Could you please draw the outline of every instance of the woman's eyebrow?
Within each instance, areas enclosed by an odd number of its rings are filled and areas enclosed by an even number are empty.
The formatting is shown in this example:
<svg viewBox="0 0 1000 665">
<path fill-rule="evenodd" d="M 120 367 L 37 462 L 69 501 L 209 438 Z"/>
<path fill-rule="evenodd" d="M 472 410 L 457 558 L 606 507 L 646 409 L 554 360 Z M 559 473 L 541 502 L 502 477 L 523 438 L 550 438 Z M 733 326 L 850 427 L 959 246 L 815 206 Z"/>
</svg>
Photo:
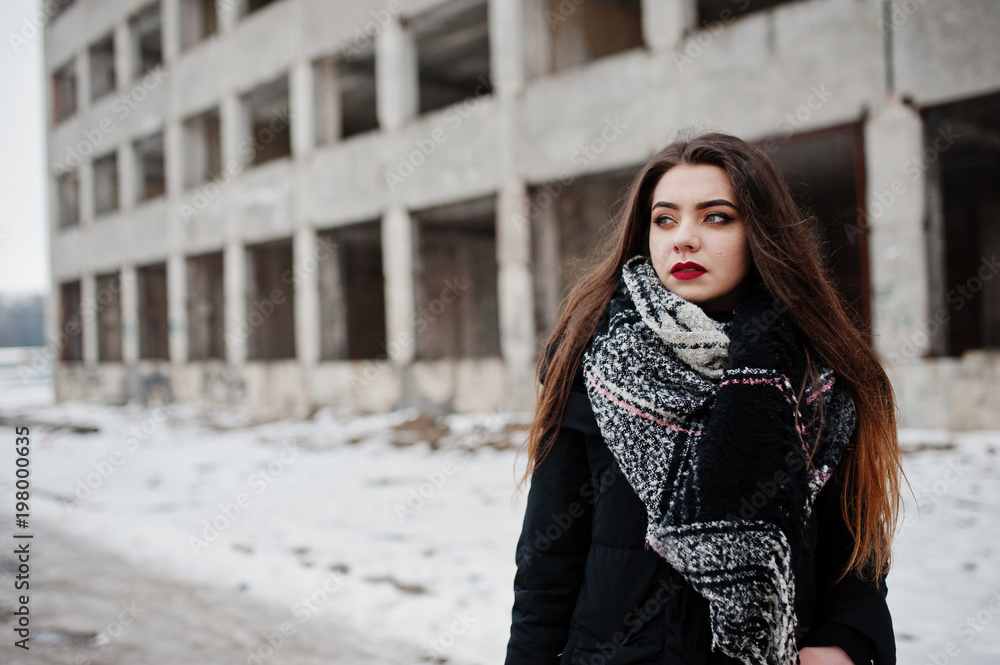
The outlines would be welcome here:
<svg viewBox="0 0 1000 665">
<path fill-rule="evenodd" d="M 737 210 L 735 205 L 729 201 L 724 199 L 714 199 L 696 204 L 696 209 L 700 210 L 706 208 L 717 206 L 727 206 Z M 676 203 L 660 201 L 653 204 L 652 209 L 662 207 L 679 210 L 679 207 Z"/>
<path fill-rule="evenodd" d="M 703 202 L 696 205 L 696 209 L 702 209 L 717 206 L 729 206 L 735 210 L 736 206 L 732 203 L 727 200 L 723 199 L 716 199 Z"/>
</svg>

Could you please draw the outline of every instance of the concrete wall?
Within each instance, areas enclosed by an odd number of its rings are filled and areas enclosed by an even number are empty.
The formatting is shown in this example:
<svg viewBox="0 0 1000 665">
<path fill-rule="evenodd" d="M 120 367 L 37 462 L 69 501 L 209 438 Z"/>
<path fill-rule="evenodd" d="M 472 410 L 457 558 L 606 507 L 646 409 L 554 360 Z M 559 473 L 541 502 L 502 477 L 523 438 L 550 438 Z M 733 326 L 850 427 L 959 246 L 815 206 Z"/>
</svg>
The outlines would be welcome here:
<svg viewBox="0 0 1000 665">
<path fill-rule="evenodd" d="M 860 122 L 865 132 L 868 211 L 880 192 L 890 191 L 904 161 L 923 147 L 919 112 L 912 107 L 1000 90 L 1000 10 L 987 0 L 940 3 L 912 0 L 913 11 L 887 24 L 879 0 L 807 0 L 789 3 L 702 30 L 694 28 L 694 0 L 648 0 L 642 4 L 645 45 L 550 76 L 532 77 L 528 54 L 545 22 L 532 19 L 535 0 L 489 0 L 493 94 L 416 117 L 414 45 L 402 19 L 441 4 L 443 0 L 328 2 L 317 0 L 281 0 L 242 19 L 223 14 L 219 34 L 183 52 L 175 25 L 180 0 L 163 0 L 165 67 L 160 75 L 120 83 L 118 92 L 90 104 L 85 75 L 78 82 L 82 106 L 76 115 L 49 131 L 49 159 L 53 172 L 70 150 L 120 150 L 127 164 L 130 141 L 161 128 L 166 132 L 167 196 L 136 205 L 125 199 L 119 212 L 93 219 L 88 155 L 80 168 L 82 212 L 81 226 L 59 232 L 52 219 L 53 283 L 165 260 L 174 286 L 186 255 L 225 250 L 227 333 L 234 333 L 246 319 L 241 250 L 247 244 L 294 237 L 295 263 L 308 257 L 315 230 L 368 219 L 382 219 L 388 342 L 412 338 L 413 286 L 410 211 L 495 194 L 501 358 L 414 363 L 405 343 L 389 349 L 389 360 L 345 363 L 318 362 L 317 303 L 310 280 L 296 296 L 297 359 L 275 363 L 247 363 L 241 343 L 227 344 L 227 364 L 186 363 L 181 332 L 172 332 L 172 361 L 161 369 L 171 377 L 177 398 L 236 399 L 275 407 L 332 402 L 363 410 L 382 410 L 406 403 L 461 409 L 531 406 L 534 347 L 530 227 L 523 224 L 530 185 L 639 165 L 683 127 L 714 128 L 754 141 Z M 929 312 L 924 187 L 918 182 L 895 196 L 895 203 L 869 227 L 874 331 L 883 356 L 914 335 Z M 183 119 L 217 105 L 221 109 L 223 166 L 239 160 L 239 96 L 282 73 L 289 73 L 293 156 L 252 168 L 239 168 L 219 186 L 182 187 L 180 130 Z M 314 148 L 312 61 L 353 43 L 375 46 L 380 130 Z M 953 386 L 970 381 L 984 394 L 999 385 L 996 373 L 955 369 L 996 362 L 981 359 L 917 361 L 894 370 L 905 424 L 995 423 L 993 419 L 954 419 Z M 86 72 L 86 46 L 113 30 L 118 44 L 127 42 L 126 18 L 146 0 L 76 4 L 46 30 L 46 75 L 76 56 L 80 73 Z M 85 353 L 86 370 L 60 366 L 55 373 L 59 397 L 114 395 L 79 377 L 108 374 L 101 386 L 133 385 L 119 377 L 140 370 L 135 360 L 135 300 L 123 286 L 124 367 L 96 366 L 92 351 Z M 186 317 L 181 296 L 171 296 L 171 331 L 183 331 Z M 430 141 L 434 148 L 410 174 L 404 163 Z M 131 67 L 120 48 L 120 71 Z M 403 175 L 390 186 L 387 175 Z M 53 315 L 49 333 L 59 332 Z"/>
</svg>

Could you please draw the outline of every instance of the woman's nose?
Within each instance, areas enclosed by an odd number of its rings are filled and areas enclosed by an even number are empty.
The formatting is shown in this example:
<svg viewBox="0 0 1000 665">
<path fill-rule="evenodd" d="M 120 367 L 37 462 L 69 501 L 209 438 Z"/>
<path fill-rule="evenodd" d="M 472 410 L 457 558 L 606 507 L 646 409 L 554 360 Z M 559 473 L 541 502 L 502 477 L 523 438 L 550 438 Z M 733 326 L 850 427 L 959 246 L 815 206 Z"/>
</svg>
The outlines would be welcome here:
<svg viewBox="0 0 1000 665">
<path fill-rule="evenodd" d="M 693 224 L 682 222 L 678 226 L 672 239 L 674 251 L 679 252 L 686 250 L 696 251 L 700 246 L 700 240 L 697 235 L 697 232 Z"/>
</svg>

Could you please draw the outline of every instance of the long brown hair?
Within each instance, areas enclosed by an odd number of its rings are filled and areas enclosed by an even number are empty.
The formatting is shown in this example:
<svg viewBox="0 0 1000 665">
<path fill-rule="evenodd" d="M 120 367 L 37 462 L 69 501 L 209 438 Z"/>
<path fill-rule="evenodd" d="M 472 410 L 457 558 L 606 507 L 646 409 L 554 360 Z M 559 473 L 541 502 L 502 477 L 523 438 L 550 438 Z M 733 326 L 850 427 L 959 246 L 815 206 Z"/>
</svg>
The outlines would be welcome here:
<svg viewBox="0 0 1000 665">
<path fill-rule="evenodd" d="M 884 369 L 865 337 L 852 322 L 822 265 L 818 244 L 793 199 L 784 178 L 763 151 L 735 137 L 715 132 L 675 141 L 652 157 L 634 178 L 625 195 L 625 203 L 614 218 L 599 261 L 576 284 L 563 301 L 562 312 L 545 349 L 555 349 L 548 360 L 543 352 L 536 368 L 536 379 L 545 381 L 536 387 L 536 410 L 526 443 L 530 459 L 520 486 L 538 466 L 556 438 L 569 390 L 584 350 L 618 286 L 622 264 L 637 254 L 649 255 L 649 233 L 652 193 L 663 174 L 676 165 L 715 165 L 726 171 L 745 222 L 755 274 L 810 342 L 821 362 L 832 368 L 851 392 L 858 421 L 840 469 L 843 480 L 841 508 L 855 545 L 842 576 L 852 571 L 862 578 L 878 579 L 889 570 L 891 543 L 900 507 L 901 450 L 898 443 L 894 394 Z"/>
</svg>

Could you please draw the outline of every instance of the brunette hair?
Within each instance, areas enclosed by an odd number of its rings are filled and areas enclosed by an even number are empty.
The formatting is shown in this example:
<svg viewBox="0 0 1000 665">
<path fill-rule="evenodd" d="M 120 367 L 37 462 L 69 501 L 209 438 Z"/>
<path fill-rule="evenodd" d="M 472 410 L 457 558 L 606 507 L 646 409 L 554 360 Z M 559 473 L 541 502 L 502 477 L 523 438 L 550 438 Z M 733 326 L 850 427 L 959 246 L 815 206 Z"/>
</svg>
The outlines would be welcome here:
<svg viewBox="0 0 1000 665">
<path fill-rule="evenodd" d="M 726 172 L 745 222 L 755 274 L 811 344 L 820 361 L 833 369 L 850 391 L 858 420 L 839 471 L 842 475 L 841 509 L 855 545 L 841 577 L 852 571 L 860 577 L 877 580 L 887 573 L 890 562 L 890 547 L 900 507 L 901 451 L 898 442 L 894 394 L 884 369 L 865 336 L 854 326 L 822 265 L 818 245 L 778 169 L 762 150 L 728 134 L 709 133 L 676 141 L 653 156 L 634 178 L 626 193 L 624 204 L 615 216 L 598 263 L 588 270 L 563 301 L 562 312 L 536 368 L 536 408 L 527 441 L 528 465 L 519 487 L 540 464 L 556 437 L 570 387 L 583 353 L 620 282 L 622 264 L 637 254 L 649 255 L 649 231 L 653 191 L 663 174 L 676 165 L 715 165 Z M 815 364 L 811 361 L 807 378 L 815 375 Z"/>
</svg>

